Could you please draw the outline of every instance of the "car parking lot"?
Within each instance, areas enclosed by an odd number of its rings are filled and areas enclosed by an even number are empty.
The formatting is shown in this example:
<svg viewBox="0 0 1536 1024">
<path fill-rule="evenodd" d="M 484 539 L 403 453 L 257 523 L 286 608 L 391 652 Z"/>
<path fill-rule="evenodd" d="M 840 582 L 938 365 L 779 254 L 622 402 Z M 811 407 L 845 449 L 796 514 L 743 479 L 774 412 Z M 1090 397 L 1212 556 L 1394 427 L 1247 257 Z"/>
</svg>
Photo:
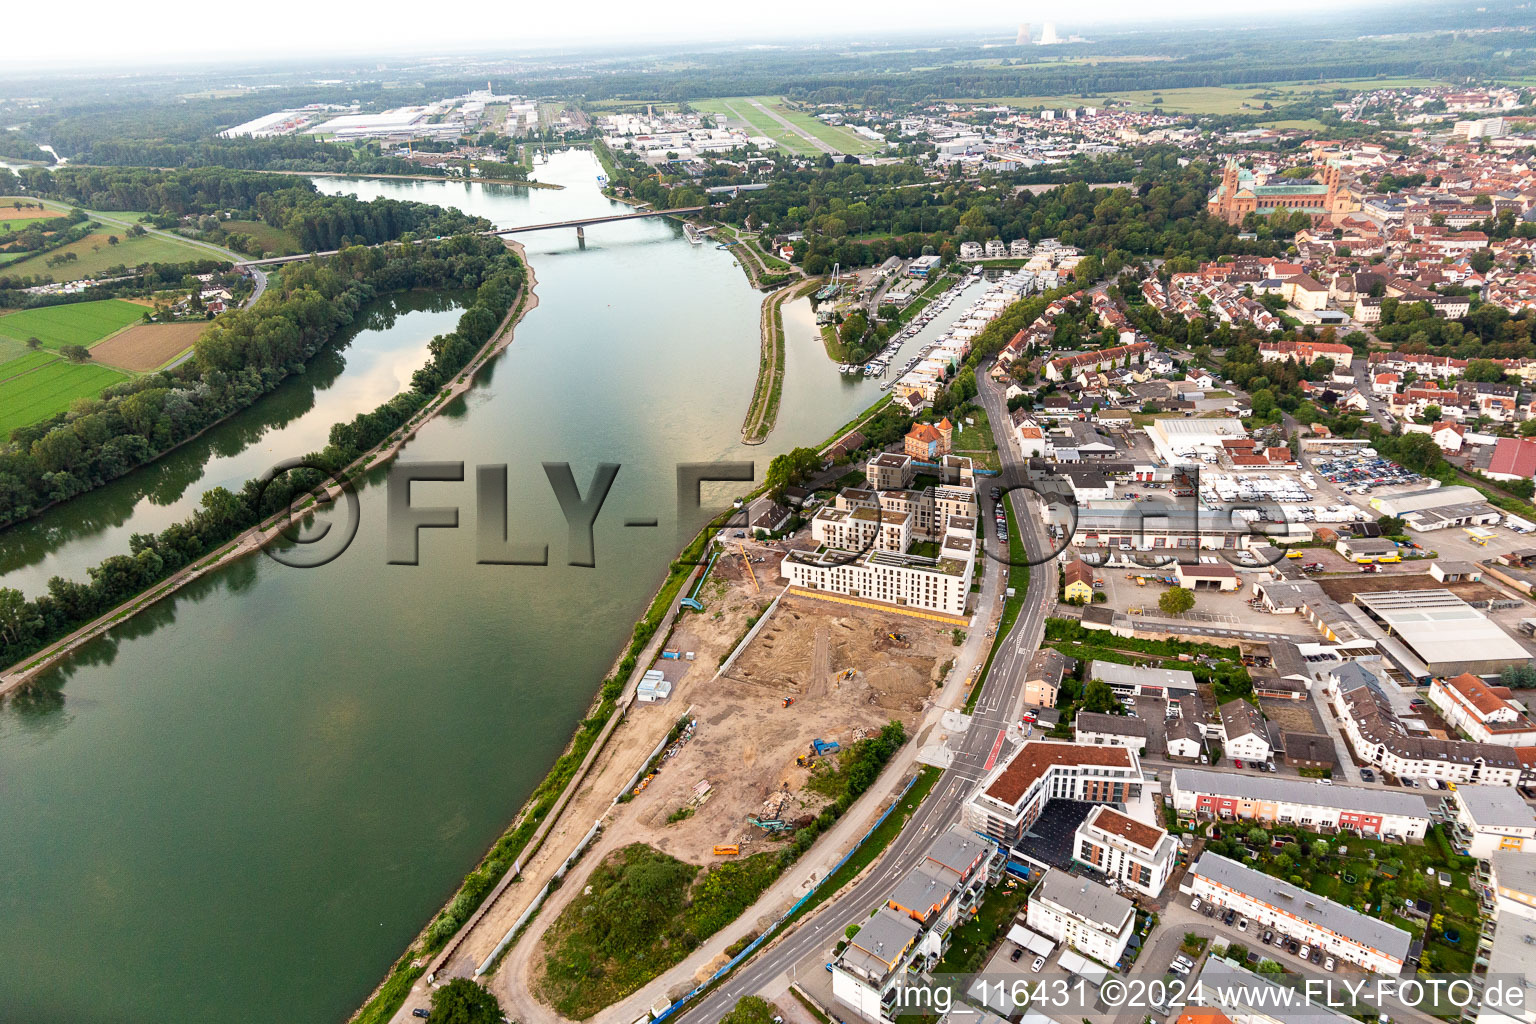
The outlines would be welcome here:
<svg viewBox="0 0 1536 1024">
<path fill-rule="evenodd" d="M 1422 477 L 1385 458 L 1379 456 L 1352 455 L 1314 460 L 1312 466 L 1314 473 L 1339 487 L 1346 494 L 1365 494 L 1379 487 L 1415 485 L 1422 482 Z"/>
</svg>

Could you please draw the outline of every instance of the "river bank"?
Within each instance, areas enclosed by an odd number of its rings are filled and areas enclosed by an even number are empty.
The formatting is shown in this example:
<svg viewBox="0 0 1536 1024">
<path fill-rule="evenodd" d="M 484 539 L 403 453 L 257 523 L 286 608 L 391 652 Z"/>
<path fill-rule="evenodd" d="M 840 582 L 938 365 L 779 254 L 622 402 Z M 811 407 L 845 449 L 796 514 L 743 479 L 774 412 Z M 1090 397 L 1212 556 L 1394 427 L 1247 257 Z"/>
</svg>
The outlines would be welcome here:
<svg viewBox="0 0 1536 1024">
<path fill-rule="evenodd" d="M 784 287 L 764 299 L 760 329 L 762 350 L 758 380 L 742 428 L 743 444 L 754 445 L 763 444 L 775 426 L 784 379 L 786 355 L 782 306 L 786 301 L 801 297 L 818 284 L 818 280 Z"/>
<path fill-rule="evenodd" d="M 0 698 L 17 689 L 85 643 L 171 595 L 208 572 L 263 549 L 314 512 L 317 498 L 311 496 L 291 507 L 287 514 L 271 518 L 239 535 L 216 550 L 19 663 L 0 672 Z M 450 384 L 393 435 L 343 468 L 340 478 L 347 485 L 362 472 L 386 465 L 421 428 L 471 387 L 479 370 L 511 343 L 517 322 L 538 306 L 536 275 L 521 244 L 505 238 L 503 243 L 519 255 L 526 277 L 514 304 L 493 335 Z M 344 484 L 334 482 L 325 489 L 325 503 L 332 503 L 343 496 Z"/>
</svg>

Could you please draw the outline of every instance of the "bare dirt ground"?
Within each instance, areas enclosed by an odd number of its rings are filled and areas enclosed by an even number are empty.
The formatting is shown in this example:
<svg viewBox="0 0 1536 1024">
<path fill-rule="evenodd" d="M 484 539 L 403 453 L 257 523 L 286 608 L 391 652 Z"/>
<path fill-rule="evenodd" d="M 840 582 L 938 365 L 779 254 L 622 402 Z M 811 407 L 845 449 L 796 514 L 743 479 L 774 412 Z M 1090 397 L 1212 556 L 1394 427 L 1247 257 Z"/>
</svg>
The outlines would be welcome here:
<svg viewBox="0 0 1536 1024">
<path fill-rule="evenodd" d="M 54 217 L 62 217 L 64 212 L 45 208 L 40 209 L 35 206 L 24 206 L 19 209 L 8 203 L 0 207 L 0 220 L 11 220 L 34 219 Z"/>
<path fill-rule="evenodd" d="M 1284 732 L 1322 733 L 1325 731 L 1323 722 L 1316 716 L 1311 699 L 1297 701 L 1267 698 L 1260 698 L 1259 702 L 1265 716 Z"/>
<path fill-rule="evenodd" d="M 193 345 L 207 327 L 205 322 L 164 324 L 140 324 L 132 326 L 95 345 L 91 350 L 93 360 L 108 365 L 139 372 L 157 369 Z"/>
<path fill-rule="evenodd" d="M 637 706 L 615 737 L 601 772 L 568 817 L 584 830 L 594 798 L 607 800 L 691 705 L 697 721 L 695 732 L 632 799 L 602 812 L 605 830 L 540 913 L 499 970 L 495 986 L 510 1014 L 529 1011 L 545 956 L 543 932 L 577 892 L 593 866 L 619 847 L 640 841 L 693 864 L 714 864 L 713 846 L 736 843 L 742 856 L 775 848 L 782 840 L 747 819 L 802 822 L 818 813 L 827 799 L 807 787 L 814 768 L 796 763 L 817 738 L 847 746 L 896 718 L 913 727 L 955 650 L 950 632 L 916 618 L 799 598 L 783 600 L 729 672 L 717 676 L 721 663 L 787 581 L 778 575 L 781 548 L 731 539 L 698 596 L 706 609 L 680 618 L 668 648 L 695 656 L 656 662 L 675 687 L 670 701 Z M 522 900 L 509 900 L 497 909 L 511 920 Z M 557 840 L 546 851 L 570 848 Z"/>
</svg>

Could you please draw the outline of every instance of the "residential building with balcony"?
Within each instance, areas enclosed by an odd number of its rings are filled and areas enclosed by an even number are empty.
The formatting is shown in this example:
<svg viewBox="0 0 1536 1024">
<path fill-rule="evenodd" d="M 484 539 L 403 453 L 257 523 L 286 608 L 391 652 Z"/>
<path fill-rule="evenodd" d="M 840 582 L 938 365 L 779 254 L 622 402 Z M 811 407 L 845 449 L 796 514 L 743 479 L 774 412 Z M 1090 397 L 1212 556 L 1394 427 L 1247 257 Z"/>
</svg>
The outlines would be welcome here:
<svg viewBox="0 0 1536 1024">
<path fill-rule="evenodd" d="M 1409 932 L 1232 860 L 1206 850 L 1186 874 L 1181 890 L 1221 907 L 1234 909 L 1260 928 L 1274 928 L 1306 944 L 1374 972 L 1390 975 L 1400 974 L 1412 950 L 1413 940 Z"/>
<path fill-rule="evenodd" d="M 1447 794 L 1442 805 L 1449 822 L 1453 845 L 1462 853 L 1485 860 L 1500 851 L 1536 851 L 1536 815 L 1514 788 L 1506 786 L 1460 785 L 1456 790 Z"/>
<path fill-rule="evenodd" d="M 1135 820 L 1105 805 L 1098 805 L 1076 830 L 1074 838 L 1074 858 L 1122 885 L 1155 899 L 1161 893 L 1174 869 L 1179 843 L 1164 829 Z"/>
<path fill-rule="evenodd" d="M 969 828 L 1009 847 L 1016 845 L 1052 798 L 1121 805 L 1138 798 L 1144 782 L 1138 756 L 1132 748 L 1113 746 L 1093 746 L 1045 740 L 1026 741 L 1010 758 L 989 772 L 965 807 L 964 824 Z"/>
<path fill-rule="evenodd" d="M 1177 814 L 1190 818 L 1232 819 L 1295 825 L 1314 830 L 1330 829 L 1355 832 L 1368 836 L 1422 840 L 1434 818 L 1424 798 L 1409 791 L 1396 791 L 1370 787 L 1341 785 L 1324 786 L 1310 780 L 1179 768 L 1172 772 L 1169 794 Z"/>
<path fill-rule="evenodd" d="M 1029 927 L 1047 937 L 1066 944 L 1076 951 L 1108 966 L 1115 966 L 1125 949 L 1135 926 L 1135 910 L 1133 902 L 1097 882 L 1053 868 L 1047 872 L 1030 897 L 1026 918 Z"/>
<path fill-rule="evenodd" d="M 1490 1000 L 1485 989 L 1463 1018 L 1472 1017 L 1476 1024 L 1536 1024 L 1536 971 L 1529 970 L 1536 944 L 1536 852 L 1495 851 L 1487 862 L 1480 864 L 1476 881 L 1482 890 L 1483 899 L 1481 909 L 1486 916 L 1479 940 L 1474 969 L 1486 968 L 1485 979 L 1499 979 L 1501 984 L 1523 984 L 1523 999 Z"/>
</svg>

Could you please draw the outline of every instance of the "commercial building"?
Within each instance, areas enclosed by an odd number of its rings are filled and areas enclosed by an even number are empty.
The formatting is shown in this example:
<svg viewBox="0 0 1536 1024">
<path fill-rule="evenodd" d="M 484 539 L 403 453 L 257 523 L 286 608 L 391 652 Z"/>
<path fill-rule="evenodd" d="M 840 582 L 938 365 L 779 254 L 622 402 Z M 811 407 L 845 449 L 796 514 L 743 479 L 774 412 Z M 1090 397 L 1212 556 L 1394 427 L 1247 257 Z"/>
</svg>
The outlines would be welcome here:
<svg viewBox="0 0 1536 1024">
<path fill-rule="evenodd" d="M 1187 464 L 1193 460 L 1188 453 L 1204 449 L 1217 454 L 1223 449 L 1222 441 L 1247 438 L 1247 432 L 1240 420 L 1233 418 L 1165 418 L 1155 419 L 1145 430 L 1160 457 L 1169 464 Z"/>
<path fill-rule="evenodd" d="M 1385 836 L 1421 840 L 1434 819 L 1425 799 L 1411 792 L 1343 785 L 1322 786 L 1314 781 L 1263 775 L 1178 768 L 1172 772 L 1170 795 L 1177 814 L 1194 818 L 1235 819 L 1297 825 L 1311 829 L 1333 829 L 1354 831 L 1369 836 Z"/>
<path fill-rule="evenodd" d="M 1454 527 L 1497 525 L 1503 518 L 1502 511 L 1491 505 L 1480 492 L 1468 486 L 1452 485 L 1371 498 L 1370 506 L 1380 514 L 1403 518 L 1410 529 L 1422 532 Z"/>
<path fill-rule="evenodd" d="M 1412 936 L 1406 931 L 1227 858 L 1205 851 L 1188 872 L 1182 890 L 1222 907 L 1231 908 L 1261 928 L 1275 928 L 1305 944 L 1319 947 L 1330 954 L 1380 974 L 1395 975 L 1402 971 L 1412 948 Z"/>
<path fill-rule="evenodd" d="M 1443 802 L 1446 814 L 1452 816 L 1451 833 L 1457 851 L 1485 860 L 1498 851 L 1536 851 L 1536 815 L 1516 791 L 1508 786 L 1461 785 L 1455 790 L 1447 794 Z"/>
<path fill-rule="evenodd" d="M 1053 869 L 1047 872 L 1030 897 L 1026 920 L 1030 928 L 1108 966 L 1115 965 L 1124 951 L 1134 929 L 1135 909 L 1131 901 L 1099 883 Z"/>
<path fill-rule="evenodd" d="M 1105 805 L 1094 808 L 1076 831 L 1074 856 L 1079 861 L 1120 884 L 1155 898 L 1161 893 L 1175 866 L 1178 842 L 1164 829 L 1135 820 Z"/>
<path fill-rule="evenodd" d="M 1192 671 L 1127 665 L 1101 660 L 1092 660 L 1089 665 L 1086 679 L 1103 681 L 1120 697 L 1146 696 L 1163 697 L 1190 695 L 1197 693 L 1197 685 Z"/>
<path fill-rule="evenodd" d="M 1184 589 L 1195 590 L 1215 590 L 1229 592 L 1238 590 L 1241 584 L 1240 577 L 1233 567 L 1224 563 L 1214 562 L 1187 563 L 1179 562 L 1174 566 L 1174 575 L 1178 585 Z"/>
<path fill-rule="evenodd" d="M 1359 763 L 1372 765 L 1398 777 L 1433 778 L 1448 782 L 1517 786 L 1523 769 L 1513 748 L 1453 739 L 1443 739 L 1420 733 L 1408 733 L 1377 678 L 1355 661 L 1340 663 L 1330 670 L 1324 681 L 1323 695 L 1338 716 L 1343 731 Z"/>
<path fill-rule="evenodd" d="M 1442 589 L 1365 592 L 1355 595 L 1355 603 L 1423 665 L 1424 672 L 1432 677 L 1463 674 L 1496 675 L 1508 667 L 1530 663 L 1531 654 L 1491 620 L 1450 591 Z M 1416 677 L 1421 674 L 1416 670 L 1409 673 Z"/>
<path fill-rule="evenodd" d="M 1432 681 L 1429 692 L 1429 701 L 1449 724 L 1463 732 L 1474 741 L 1509 746 L 1536 746 L 1536 726 L 1513 700 L 1513 695 L 1507 687 L 1485 683 L 1482 679 L 1468 672 L 1449 679 L 1437 678 Z"/>
<path fill-rule="evenodd" d="M 1140 797 L 1143 779 L 1138 756 L 1132 748 L 1113 746 L 1090 746 L 1055 741 L 1037 740 L 1024 743 L 1012 756 L 989 772 L 964 809 L 965 826 L 1010 847 L 1016 845 L 1052 799 L 1123 805 Z"/>
</svg>

